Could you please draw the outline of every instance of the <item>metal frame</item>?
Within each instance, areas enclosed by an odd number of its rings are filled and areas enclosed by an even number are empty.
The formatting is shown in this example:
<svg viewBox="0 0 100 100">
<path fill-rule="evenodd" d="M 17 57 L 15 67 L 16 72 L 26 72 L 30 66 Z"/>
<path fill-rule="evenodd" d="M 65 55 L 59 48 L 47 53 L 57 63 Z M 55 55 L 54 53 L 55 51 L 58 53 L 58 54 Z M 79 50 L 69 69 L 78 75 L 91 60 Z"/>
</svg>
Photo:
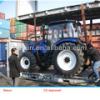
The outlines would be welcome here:
<svg viewBox="0 0 100 100">
<path fill-rule="evenodd" d="M 82 5 L 77 5 L 73 6 L 67 6 L 59 8 L 47 10 L 39 12 L 37 12 L 25 15 L 19 16 L 17 16 L 17 19 L 24 22 L 29 24 L 35 24 L 33 23 L 32 23 L 33 17 L 34 16 L 36 17 L 37 21 L 37 23 L 36 21 L 37 25 L 40 25 L 44 23 L 46 24 L 46 23 L 56 20 L 63 20 L 67 18 L 70 19 L 79 20 L 83 19 L 81 17 L 80 10 L 80 6 Z M 82 4 L 85 5 L 86 9 L 85 10 L 86 15 L 85 15 L 87 20 L 90 19 L 96 19 L 100 18 L 100 1 L 95 1 L 95 2 Z"/>
<path fill-rule="evenodd" d="M 22 78 L 28 80 L 39 82 L 46 82 L 59 83 L 69 83 L 66 85 L 70 84 L 68 85 L 73 84 L 78 84 L 76 85 L 80 84 L 81 87 L 81 84 L 93 84 L 94 82 L 94 80 L 89 80 L 88 78 L 84 77 L 85 78 L 81 77 L 75 76 L 72 78 L 65 78 L 64 76 L 55 74 L 53 73 L 48 72 L 50 73 L 42 73 L 38 72 L 34 73 L 29 73 L 25 72 L 27 73 L 24 72 L 20 74 L 20 78 Z"/>
</svg>

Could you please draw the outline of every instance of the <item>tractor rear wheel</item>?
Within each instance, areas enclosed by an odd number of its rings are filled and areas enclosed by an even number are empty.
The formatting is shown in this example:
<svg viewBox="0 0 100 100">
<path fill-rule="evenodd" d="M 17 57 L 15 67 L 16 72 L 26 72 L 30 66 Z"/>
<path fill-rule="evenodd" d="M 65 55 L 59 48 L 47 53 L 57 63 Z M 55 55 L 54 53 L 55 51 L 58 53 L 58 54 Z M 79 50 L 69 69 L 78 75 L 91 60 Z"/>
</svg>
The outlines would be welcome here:
<svg viewBox="0 0 100 100">
<path fill-rule="evenodd" d="M 62 50 L 56 50 L 54 53 L 53 57 L 54 67 L 57 72 L 66 76 L 67 77 L 71 77 L 76 74 L 79 74 L 81 72 L 82 68 L 83 67 L 81 67 L 83 63 L 82 62 L 82 56 L 80 56 L 80 54 L 78 50 L 70 49 L 66 49 Z"/>
</svg>

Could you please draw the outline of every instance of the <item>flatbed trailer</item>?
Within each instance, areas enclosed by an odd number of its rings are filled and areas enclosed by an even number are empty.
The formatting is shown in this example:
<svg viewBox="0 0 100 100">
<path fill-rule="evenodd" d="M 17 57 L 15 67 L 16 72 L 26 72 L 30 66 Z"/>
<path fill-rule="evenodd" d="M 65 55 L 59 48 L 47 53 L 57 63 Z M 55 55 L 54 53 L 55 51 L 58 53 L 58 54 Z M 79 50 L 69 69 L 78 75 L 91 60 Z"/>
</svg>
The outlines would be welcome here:
<svg viewBox="0 0 100 100">
<path fill-rule="evenodd" d="M 77 75 L 71 78 L 68 78 L 62 75 L 56 74 L 58 73 L 50 72 L 39 72 L 31 73 L 27 72 L 23 72 L 20 74 L 20 78 L 24 78 L 24 79 L 33 81 L 38 82 L 46 82 L 55 83 L 59 83 L 64 84 L 62 83 L 67 83 L 66 87 L 68 85 L 72 86 L 70 85 L 74 85 L 77 86 L 75 85 L 82 86 L 95 86 L 95 82 L 94 84 L 95 79 L 90 79 L 87 77 L 77 76 Z"/>
</svg>

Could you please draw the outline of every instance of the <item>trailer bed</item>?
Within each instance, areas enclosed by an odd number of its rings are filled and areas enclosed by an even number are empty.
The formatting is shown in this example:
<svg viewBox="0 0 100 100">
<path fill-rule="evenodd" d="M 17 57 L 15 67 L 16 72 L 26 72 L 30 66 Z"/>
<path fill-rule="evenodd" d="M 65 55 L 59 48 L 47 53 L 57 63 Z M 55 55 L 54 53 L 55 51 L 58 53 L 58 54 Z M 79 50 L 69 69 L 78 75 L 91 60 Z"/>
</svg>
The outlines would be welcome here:
<svg viewBox="0 0 100 100">
<path fill-rule="evenodd" d="M 53 72 L 48 72 L 50 73 L 46 72 L 41 72 L 43 73 L 39 72 L 33 73 L 26 72 L 22 72 L 20 77 L 25 79 L 28 80 L 39 82 L 44 82 L 57 83 L 66 84 L 66 86 L 69 85 L 76 85 L 74 86 L 79 85 L 77 86 L 81 85 L 79 86 L 86 85 L 84 86 L 88 85 L 86 86 L 91 85 L 89 86 L 94 85 L 94 80 L 91 80 L 87 78 L 89 77 L 85 77 L 75 76 L 71 78 L 66 78 L 65 76 L 61 75 L 59 75 Z"/>
</svg>

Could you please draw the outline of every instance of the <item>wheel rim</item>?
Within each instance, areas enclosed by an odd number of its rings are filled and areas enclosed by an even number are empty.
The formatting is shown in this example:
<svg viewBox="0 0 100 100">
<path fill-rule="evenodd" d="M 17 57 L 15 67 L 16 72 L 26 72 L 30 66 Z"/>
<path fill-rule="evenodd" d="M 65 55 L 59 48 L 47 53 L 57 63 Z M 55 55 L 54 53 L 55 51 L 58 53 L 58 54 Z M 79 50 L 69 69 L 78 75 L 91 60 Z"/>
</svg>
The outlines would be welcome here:
<svg viewBox="0 0 100 100">
<path fill-rule="evenodd" d="M 23 69 L 29 69 L 30 65 L 30 60 L 26 57 L 22 57 L 20 61 L 20 64 Z"/>
<path fill-rule="evenodd" d="M 76 56 L 72 51 L 68 50 L 64 50 L 60 52 L 59 53 L 57 57 L 57 63 L 60 69 L 61 68 L 63 70 L 68 71 L 73 69 L 74 68 L 75 68 L 77 61 L 77 57 Z"/>
</svg>

